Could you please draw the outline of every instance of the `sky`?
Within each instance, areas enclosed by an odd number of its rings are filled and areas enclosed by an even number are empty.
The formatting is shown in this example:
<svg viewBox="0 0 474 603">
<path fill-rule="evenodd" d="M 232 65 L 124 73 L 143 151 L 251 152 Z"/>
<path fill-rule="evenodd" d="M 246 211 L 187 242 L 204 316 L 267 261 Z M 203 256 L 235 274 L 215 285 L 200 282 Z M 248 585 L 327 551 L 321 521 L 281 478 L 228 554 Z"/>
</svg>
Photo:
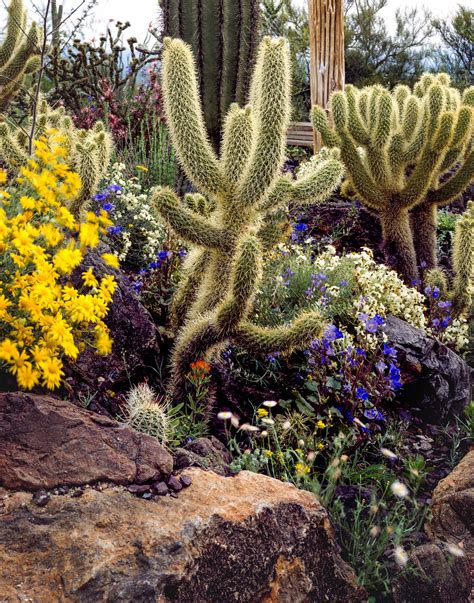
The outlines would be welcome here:
<svg viewBox="0 0 474 603">
<path fill-rule="evenodd" d="M 87 26 L 86 34 L 97 35 L 104 31 L 110 19 L 130 21 L 132 25 L 128 31 L 140 41 L 144 39 L 150 22 L 156 20 L 158 12 L 158 0 L 99 0 L 98 5 L 94 12 L 94 17 Z M 446 0 L 427 0 L 423 1 L 409 0 L 388 0 L 388 6 L 384 9 L 387 20 L 392 17 L 397 7 L 427 6 L 436 17 L 445 17 L 454 11 L 457 3 Z M 67 11 L 76 6 L 81 0 L 64 0 Z M 298 5 L 304 5 L 308 0 L 293 0 Z M 464 4 L 470 5 L 474 0 L 463 0 Z M 42 0 L 27 0 L 27 2 L 35 2 L 40 5 Z"/>
</svg>

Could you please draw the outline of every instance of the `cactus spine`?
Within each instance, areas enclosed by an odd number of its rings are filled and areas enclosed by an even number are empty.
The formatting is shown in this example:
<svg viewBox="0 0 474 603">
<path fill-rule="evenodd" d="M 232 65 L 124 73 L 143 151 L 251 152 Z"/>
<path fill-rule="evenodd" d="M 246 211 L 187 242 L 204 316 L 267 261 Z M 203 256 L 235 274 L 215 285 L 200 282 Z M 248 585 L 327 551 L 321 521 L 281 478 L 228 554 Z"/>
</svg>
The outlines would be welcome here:
<svg viewBox="0 0 474 603">
<path fill-rule="evenodd" d="M 180 38 L 192 46 L 194 54 L 197 59 L 200 89 L 206 126 L 214 146 L 218 149 L 223 120 L 232 102 L 236 102 L 242 106 L 246 103 L 251 71 L 254 63 L 258 39 L 259 5 L 258 0 L 161 0 L 165 36 Z"/>
<path fill-rule="evenodd" d="M 23 4 L 23 0 L 11 0 L 9 5 L 5 36 L 0 46 L 0 114 L 4 114 L 10 102 L 17 93 L 22 85 L 25 76 L 38 70 L 41 64 L 39 55 L 40 31 L 34 22 L 27 31 L 27 14 Z"/>
<path fill-rule="evenodd" d="M 63 145 L 67 152 L 65 160 L 71 167 L 81 177 L 82 187 L 77 197 L 71 201 L 70 209 L 77 217 L 86 207 L 88 202 L 97 191 L 110 163 L 112 148 L 112 139 L 102 122 L 97 122 L 91 130 L 83 130 L 75 127 L 72 120 L 66 113 L 63 107 L 52 109 L 44 99 L 39 104 L 34 136 L 36 140 L 51 130 L 57 130 L 63 139 Z M 29 158 L 28 149 L 28 140 L 24 137 L 24 129 L 16 129 L 3 122 L 0 126 L 0 155 L 8 168 L 14 170 L 27 163 Z"/>
<path fill-rule="evenodd" d="M 450 286 L 446 275 L 442 269 L 434 269 L 427 271 L 426 280 L 429 285 L 439 287 L 445 297 L 451 300 L 453 308 L 453 315 L 458 316 L 472 312 L 472 297 L 474 286 L 474 201 L 469 201 L 466 211 L 456 222 L 452 251 L 452 263 L 454 275 Z"/>
<path fill-rule="evenodd" d="M 472 140 L 474 126 L 473 91 L 468 89 L 461 98 L 459 92 L 449 86 L 449 77 L 445 74 L 435 75 L 425 74 L 415 86 L 413 92 L 406 86 L 397 86 L 391 93 L 378 85 L 359 90 L 352 86 L 347 86 L 345 92 L 337 92 L 331 96 L 331 107 L 335 128 L 330 127 L 325 111 L 315 106 L 312 111 L 313 125 L 321 134 L 326 145 L 339 147 L 351 184 L 365 205 L 380 216 L 384 238 L 387 262 L 401 274 L 408 283 L 418 279 L 418 264 L 434 269 L 436 265 L 436 221 L 437 207 L 450 202 L 465 189 L 474 175 L 474 158 Z M 412 210 L 412 225 L 410 226 L 409 210 Z"/>
<path fill-rule="evenodd" d="M 280 174 L 285 148 L 285 136 L 290 114 L 290 73 L 288 49 L 285 40 L 265 38 L 260 46 L 251 85 L 251 103 L 244 108 L 232 105 L 225 119 L 220 158 L 216 155 L 207 138 L 199 98 L 196 70 L 190 46 L 181 41 L 167 38 L 164 43 L 163 66 L 163 86 L 165 110 L 173 142 L 185 173 L 202 194 L 182 204 L 173 191 L 165 188 L 155 189 L 153 198 L 156 208 L 178 235 L 189 243 L 191 249 L 175 301 L 174 318 L 178 335 L 172 359 L 172 395 L 180 400 L 184 394 L 186 375 L 192 362 L 201 359 L 212 361 L 229 340 L 256 354 L 278 351 L 286 351 L 306 345 L 322 332 L 323 320 L 317 311 L 305 314 L 290 325 L 274 329 L 257 327 L 250 321 L 253 299 L 261 278 L 263 249 L 279 238 L 268 234 L 269 225 L 280 232 L 290 198 L 297 198 L 299 203 L 313 203 L 327 198 L 339 183 L 344 172 L 336 150 L 329 151 L 297 180 Z"/>
</svg>

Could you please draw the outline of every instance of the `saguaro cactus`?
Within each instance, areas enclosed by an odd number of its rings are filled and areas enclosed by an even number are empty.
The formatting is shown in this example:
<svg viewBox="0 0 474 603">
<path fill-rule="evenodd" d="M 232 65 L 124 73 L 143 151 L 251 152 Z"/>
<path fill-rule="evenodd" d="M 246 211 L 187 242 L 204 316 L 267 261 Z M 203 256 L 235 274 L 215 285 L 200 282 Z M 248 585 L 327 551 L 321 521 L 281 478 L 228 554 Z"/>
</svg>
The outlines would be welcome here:
<svg viewBox="0 0 474 603">
<path fill-rule="evenodd" d="M 328 146 L 339 147 L 350 181 L 358 195 L 368 208 L 377 212 L 380 218 L 385 242 L 386 260 L 410 283 L 418 278 L 416 249 L 419 255 L 418 262 L 433 268 L 436 260 L 436 207 L 450 201 L 462 192 L 474 175 L 474 160 L 472 142 L 474 118 L 472 97 L 473 89 L 467 90 L 462 98 L 458 91 L 449 86 L 449 78 L 444 74 L 437 76 L 425 74 L 412 92 L 407 86 L 399 85 L 391 92 L 378 85 L 359 90 L 352 86 L 347 86 L 345 92 L 337 92 L 331 96 L 331 107 L 335 128 L 330 128 L 325 111 L 317 107 L 312 109 L 312 122 Z M 409 211 L 419 206 L 414 221 L 415 242 L 410 226 Z"/>
<path fill-rule="evenodd" d="M 251 84 L 250 104 L 243 109 L 233 103 L 225 119 L 221 157 L 217 157 L 207 137 L 200 103 L 195 65 L 190 47 L 181 41 L 167 38 L 164 43 L 163 66 L 163 87 L 165 110 L 173 142 L 185 173 L 202 193 L 188 197 L 183 204 L 169 188 L 156 189 L 153 199 L 158 211 L 180 237 L 188 242 L 191 248 L 175 303 L 177 338 L 172 360 L 172 390 L 175 397 L 183 395 L 186 374 L 192 362 L 199 359 L 212 361 L 229 339 L 255 355 L 290 350 L 307 344 L 321 333 L 324 322 L 318 311 L 305 313 L 292 324 L 274 329 L 262 328 L 249 321 L 254 296 L 261 277 L 263 247 L 271 245 L 291 197 L 301 203 L 312 203 L 326 199 L 342 179 L 343 168 L 338 159 L 338 151 L 329 151 L 311 164 L 301 179 L 295 180 L 280 173 L 284 156 L 286 131 L 290 113 L 290 72 L 288 50 L 285 40 L 265 38 L 261 44 Z"/>
<path fill-rule="evenodd" d="M 258 41 L 259 4 L 258 0 L 161 0 L 164 30 L 164 36 L 182 39 L 192 46 L 197 61 L 200 88 L 206 126 L 215 149 L 219 144 L 223 119 L 233 101 L 243 106 L 247 99 L 252 68 L 255 58 Z"/>
<path fill-rule="evenodd" d="M 110 163 L 112 148 L 112 137 L 106 130 L 103 123 L 98 121 L 91 130 L 83 130 L 75 127 L 71 117 L 67 115 L 63 106 L 56 109 L 51 108 L 45 100 L 40 100 L 35 127 L 34 138 L 38 139 L 50 130 L 57 130 L 64 138 L 63 145 L 67 152 L 65 160 L 81 178 L 82 186 L 78 196 L 71 201 L 70 209 L 77 216 L 97 191 L 101 180 L 105 174 Z M 28 146 L 28 138 L 25 133 L 29 128 L 14 128 L 5 123 L 0 123 L 0 155 L 7 166 L 13 170 L 27 163 L 29 159 Z"/>
<path fill-rule="evenodd" d="M 27 30 L 27 14 L 23 4 L 23 0 L 11 0 L 9 5 L 5 36 L 0 46 L 0 115 L 5 112 L 10 102 L 20 88 L 26 75 L 33 73 L 40 68 L 39 44 L 40 40 L 40 32 L 35 22 Z"/>
</svg>

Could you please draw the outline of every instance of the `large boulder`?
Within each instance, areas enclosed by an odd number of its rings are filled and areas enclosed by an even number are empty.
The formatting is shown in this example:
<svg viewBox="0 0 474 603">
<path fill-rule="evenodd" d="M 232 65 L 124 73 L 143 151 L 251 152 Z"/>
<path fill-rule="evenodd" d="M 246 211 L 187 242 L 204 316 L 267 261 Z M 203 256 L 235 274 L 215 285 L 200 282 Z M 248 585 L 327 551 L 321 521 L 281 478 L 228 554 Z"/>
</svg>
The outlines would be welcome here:
<svg viewBox="0 0 474 603">
<path fill-rule="evenodd" d="M 400 577 L 395 581 L 394 592 L 394 603 L 417 603 L 421 602 L 438 603 L 466 603 L 470 602 L 471 586 L 471 577 L 468 560 L 464 557 L 456 557 L 451 553 L 447 544 L 441 541 L 434 541 L 417 547 L 411 552 L 409 560 L 410 570 L 401 573 Z"/>
<path fill-rule="evenodd" d="M 116 279 L 117 287 L 105 322 L 109 328 L 113 342 L 112 353 L 107 356 L 99 356 L 89 347 L 81 353 L 76 361 L 69 364 L 66 368 L 66 378 L 64 384 L 72 399 L 92 400 L 92 409 L 98 403 L 114 412 L 116 411 L 110 391 L 116 391 L 128 386 L 131 378 L 144 372 L 146 366 L 155 365 L 159 352 L 156 327 L 150 314 L 141 303 L 132 289 L 131 283 L 126 275 L 120 270 L 113 269 L 102 260 L 101 254 L 110 250 L 103 245 L 97 250 L 87 253 L 80 268 L 73 273 L 71 281 L 76 287 L 81 287 L 81 273 L 90 267 L 98 278 L 111 273 Z"/>
<path fill-rule="evenodd" d="M 3 602 L 32 600 L 36 603 L 109 601 L 150 603 L 172 601 L 185 603 L 264 602 L 298 603 L 320 601 L 353 603 L 367 600 L 364 591 L 357 585 L 354 573 L 339 556 L 327 513 L 313 495 L 267 477 L 245 471 L 234 477 L 224 477 L 195 468 L 185 471 L 193 483 L 176 498 L 162 497 L 147 502 L 114 485 L 102 492 L 87 488 L 82 497 L 54 496 L 46 507 L 38 508 L 27 493 L 7 493 L 3 501 L 3 514 L 0 524 L 0 590 Z"/>
<path fill-rule="evenodd" d="M 389 340 L 397 350 L 404 387 L 400 397 L 401 401 L 412 410 L 417 411 L 423 419 L 433 423 L 444 423 L 455 416 L 462 415 L 464 409 L 470 400 L 470 370 L 466 362 L 453 351 L 437 340 L 428 336 L 421 330 L 396 317 L 391 316 L 386 320 L 385 332 Z"/>
<path fill-rule="evenodd" d="M 462 548 L 471 559 L 474 567 L 474 450 L 471 450 L 462 460 L 459 464 L 445 479 L 441 480 L 433 493 L 431 510 L 432 518 L 425 529 L 430 536 L 444 540 Z"/>
<path fill-rule="evenodd" d="M 172 457 L 159 443 L 156 439 L 139 433 L 113 420 L 77 407 L 72 404 L 54 398 L 23 393 L 2 393 L 0 397 L 0 485 L 8 488 L 32 490 L 62 486 L 80 485 L 102 481 L 118 484 L 141 483 L 169 475 L 172 470 Z"/>
</svg>

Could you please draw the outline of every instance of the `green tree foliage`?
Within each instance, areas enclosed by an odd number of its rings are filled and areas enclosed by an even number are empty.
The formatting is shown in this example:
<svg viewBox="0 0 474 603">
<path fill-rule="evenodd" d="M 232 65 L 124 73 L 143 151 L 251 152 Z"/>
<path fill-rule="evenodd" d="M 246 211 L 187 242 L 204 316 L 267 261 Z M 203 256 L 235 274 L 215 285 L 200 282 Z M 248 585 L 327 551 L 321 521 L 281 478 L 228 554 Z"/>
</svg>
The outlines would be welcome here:
<svg viewBox="0 0 474 603">
<path fill-rule="evenodd" d="M 437 65 L 437 69 L 448 72 L 457 86 L 464 87 L 474 84 L 474 11 L 466 6 L 459 5 L 457 10 L 450 22 L 448 22 L 437 19 L 433 21 L 433 26 L 435 30 L 442 40 L 441 55 Z"/>
</svg>

